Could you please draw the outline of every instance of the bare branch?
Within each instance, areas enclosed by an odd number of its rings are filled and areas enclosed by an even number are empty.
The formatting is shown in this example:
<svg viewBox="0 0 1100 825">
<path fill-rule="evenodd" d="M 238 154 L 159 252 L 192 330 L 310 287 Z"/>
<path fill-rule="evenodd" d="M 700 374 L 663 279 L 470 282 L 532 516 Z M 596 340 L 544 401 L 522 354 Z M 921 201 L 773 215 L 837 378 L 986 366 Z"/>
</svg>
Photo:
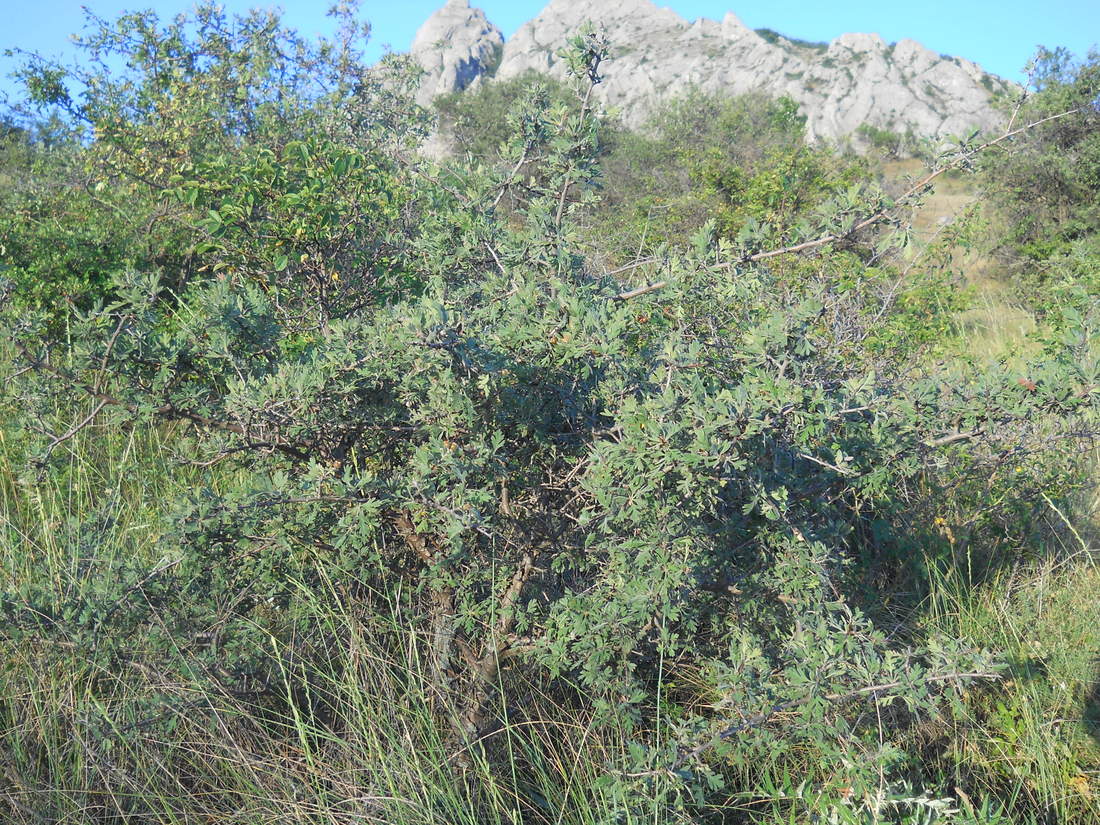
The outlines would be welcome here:
<svg viewBox="0 0 1100 825">
<path fill-rule="evenodd" d="M 103 390 L 103 379 L 106 373 L 107 365 L 113 352 L 117 341 L 124 328 L 127 321 L 130 317 L 129 315 L 123 315 L 119 320 L 115 330 L 109 341 L 101 359 L 99 369 L 92 387 L 97 392 Z"/>
<path fill-rule="evenodd" d="M 931 448 L 935 448 L 949 445 L 961 441 L 972 439 L 984 433 L 984 429 L 979 428 L 971 431 L 951 433 L 938 437 L 927 439 L 921 442 L 925 446 Z"/>
<path fill-rule="evenodd" d="M 495 209 L 506 192 L 509 188 L 522 167 L 528 161 L 530 146 L 528 143 L 524 148 L 519 159 L 508 175 L 502 183 L 496 196 L 491 205 L 491 209 Z"/>
<path fill-rule="evenodd" d="M 101 411 L 108 405 L 106 401 L 100 400 L 91 412 L 82 420 L 72 426 L 66 433 L 56 436 L 52 436 L 51 442 L 46 449 L 46 454 L 49 455 L 54 449 L 78 434 L 91 424 Z"/>
<path fill-rule="evenodd" d="M 665 288 L 669 283 L 663 280 L 630 290 L 622 292 L 612 297 L 612 300 L 623 301 Z"/>
</svg>

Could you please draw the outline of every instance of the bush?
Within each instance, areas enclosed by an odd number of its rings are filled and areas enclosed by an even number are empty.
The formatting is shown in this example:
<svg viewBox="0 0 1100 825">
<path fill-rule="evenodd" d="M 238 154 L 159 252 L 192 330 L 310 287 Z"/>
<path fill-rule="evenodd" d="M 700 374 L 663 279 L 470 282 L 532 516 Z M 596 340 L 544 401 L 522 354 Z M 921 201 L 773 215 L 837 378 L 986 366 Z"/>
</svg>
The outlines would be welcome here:
<svg viewBox="0 0 1100 825">
<path fill-rule="evenodd" d="M 750 95 L 731 98 L 696 91 L 665 103 L 640 133 L 620 132 L 610 141 L 607 156 L 602 160 L 604 197 L 600 214 L 592 218 L 592 233 L 601 249 L 610 249 L 625 257 L 652 251 L 668 240 L 683 245 L 710 219 L 718 236 L 733 240 L 748 227 L 756 231 L 757 243 L 778 245 L 812 229 L 806 217 L 830 206 L 837 195 L 848 192 L 867 171 L 859 161 L 840 159 L 827 149 L 804 144 L 804 122 L 792 100 Z"/>
<path fill-rule="evenodd" d="M 191 266 L 118 272 L 90 307 L 71 311 L 61 334 L 49 309 L 32 313 L 35 285 L 18 281 L 3 314 L 20 373 L 4 388 L 39 473 L 63 473 L 64 446 L 94 424 L 117 432 L 172 420 L 187 429 L 177 448 L 198 466 L 222 469 L 179 501 L 158 561 L 120 558 L 97 592 L 59 592 L 43 580 L 2 597 L 6 624 L 24 644 L 73 638 L 97 667 L 157 656 L 201 677 L 213 694 L 248 698 L 256 719 L 303 714 L 323 728 L 347 716 L 332 655 L 354 630 L 331 617 L 344 611 L 396 622 L 423 667 L 446 749 L 474 761 L 523 686 L 542 681 L 631 738 L 610 760 L 606 787 L 620 817 L 646 810 L 683 811 L 710 798 L 734 770 L 753 777 L 805 754 L 837 769 L 814 793 L 759 791 L 797 815 L 937 811 L 947 803 L 907 788 L 908 756 L 880 741 L 879 718 L 899 727 L 942 711 L 956 690 L 999 673 L 991 656 L 950 639 L 906 637 L 884 629 L 868 590 L 901 570 L 947 491 L 982 478 L 1002 484 L 997 502 L 977 501 L 964 515 L 1012 516 L 1038 497 L 1039 484 L 1066 483 L 1073 466 L 1014 464 L 1092 426 L 1100 370 L 1087 344 L 1087 316 L 1025 370 L 939 364 L 924 356 L 927 335 L 907 335 L 912 313 L 857 251 L 857 214 L 875 214 L 882 202 L 821 173 L 824 156 L 797 146 L 793 108 L 781 101 L 762 115 L 786 139 L 778 166 L 765 154 L 731 213 L 793 216 L 820 206 L 796 231 L 833 240 L 805 246 L 811 256 L 785 265 L 764 245 L 790 233 L 705 226 L 685 244 L 665 247 L 663 281 L 632 290 L 590 269 L 576 244 L 600 174 L 598 125 L 588 105 L 606 46 L 595 33 L 577 35 L 568 51 L 578 102 L 566 108 L 538 90 L 512 110 L 516 130 L 496 166 L 428 163 L 410 151 L 423 115 L 337 48 L 287 50 L 273 18 L 255 15 L 232 26 L 205 7 L 192 44 L 181 22 L 160 30 L 147 15 L 123 19 L 116 45 L 135 43 L 135 83 L 96 82 L 76 114 L 96 127 L 80 157 L 111 187 L 138 182 L 190 240 Z M 209 56 L 167 79 L 150 55 Z M 56 417 L 75 393 L 88 403 L 69 422 Z M 724 131 L 755 128 L 734 103 Z"/>
<path fill-rule="evenodd" d="M 1045 122 L 1019 136 L 1012 152 L 988 157 L 983 166 L 983 182 L 1007 231 L 998 243 L 999 257 L 1007 263 L 1007 273 L 1024 301 L 1041 312 L 1055 311 L 1068 300 L 1080 312 L 1081 306 L 1069 292 L 1082 288 L 1092 296 L 1098 293 L 1096 248 L 1100 234 L 1100 208 L 1094 195 L 1100 183 L 1100 55 L 1094 52 L 1083 61 L 1075 62 L 1066 50 L 1041 50 L 1033 63 L 1031 74 L 1034 93 L 1024 100 L 1015 114 L 1015 123 Z"/>
<path fill-rule="evenodd" d="M 871 148 L 889 158 L 900 158 L 914 156 L 930 159 L 927 145 L 928 141 L 922 141 L 910 130 L 900 133 L 878 127 L 866 123 L 859 125 L 855 134 Z"/>
<path fill-rule="evenodd" d="M 153 12 L 128 14 L 115 23 L 90 17 L 90 33 L 79 42 L 95 59 L 121 59 L 126 71 L 108 71 L 101 62 L 69 71 L 34 57 L 19 74 L 28 89 L 23 118 L 48 114 L 60 126 L 49 142 L 31 141 L 16 185 L 6 187 L 0 234 L 8 277 L 21 286 L 17 298 L 56 309 L 71 301 L 85 309 L 97 298 L 109 298 L 111 279 L 128 270 L 159 273 L 174 288 L 184 289 L 198 258 L 229 230 L 236 216 L 255 213 L 257 192 L 233 191 L 237 165 L 246 164 L 254 178 L 262 178 L 257 150 L 267 151 L 269 178 L 278 175 L 274 168 L 318 133 L 339 144 L 348 158 L 333 162 L 339 175 L 345 174 L 353 152 L 365 144 L 357 136 L 387 132 L 390 141 L 410 146 L 423 133 L 426 116 L 404 100 L 415 75 L 397 58 L 369 70 L 358 63 L 357 42 L 364 33 L 346 12 L 336 41 L 313 44 L 280 27 L 277 15 L 257 12 L 232 20 L 218 7 L 204 3 L 192 18 L 182 17 L 163 27 Z M 290 190 L 281 206 L 329 219 L 318 186 L 328 181 L 300 176 L 276 183 Z M 307 256 L 317 237 L 255 238 L 251 243 L 300 244 L 289 252 Z M 233 267 L 233 256 L 226 251 L 210 266 Z M 214 191 L 203 191 L 205 175 L 216 176 Z M 79 99 L 69 95 L 73 85 L 87 90 Z"/>
<path fill-rule="evenodd" d="M 58 133 L 47 123 L 40 129 L 14 132 L 5 139 L 0 160 L 0 179 L 5 180 L 0 192 L 0 261 L 6 277 L 24 287 L 19 294 L 37 308 L 52 307 L 62 314 L 70 304 L 87 308 L 96 297 L 105 294 L 112 274 L 123 269 L 183 268 L 187 266 L 178 234 L 158 211 L 155 199 L 139 187 L 107 186 L 93 177 L 85 165 L 79 136 L 64 128 Z"/>
<path fill-rule="evenodd" d="M 519 105 L 538 87 L 554 105 L 576 107 L 578 102 L 567 84 L 531 70 L 507 80 L 482 83 L 475 89 L 441 95 L 432 102 L 438 112 L 442 131 L 452 141 L 459 155 L 467 155 L 493 163 L 514 133 L 515 125 L 512 115 Z"/>
</svg>

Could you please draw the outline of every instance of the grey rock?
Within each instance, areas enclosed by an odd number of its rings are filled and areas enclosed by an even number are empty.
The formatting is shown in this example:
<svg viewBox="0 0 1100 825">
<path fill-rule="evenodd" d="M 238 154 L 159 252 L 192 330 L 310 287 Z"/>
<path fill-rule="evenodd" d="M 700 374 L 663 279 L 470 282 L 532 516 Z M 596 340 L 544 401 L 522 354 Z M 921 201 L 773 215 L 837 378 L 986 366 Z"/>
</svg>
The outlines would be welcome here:
<svg viewBox="0 0 1100 825">
<path fill-rule="evenodd" d="M 617 110 L 627 126 L 641 126 L 659 100 L 696 88 L 706 91 L 735 94 L 754 92 L 791 96 L 807 119 L 808 139 L 839 139 L 853 134 L 863 124 L 930 137 L 943 137 L 974 129 L 993 130 L 1002 118 L 990 103 L 995 94 L 1014 88 L 970 61 L 936 55 L 910 39 L 889 46 L 876 34 L 844 34 L 828 44 L 807 44 L 776 36 L 765 37 L 745 26 L 732 12 L 719 21 L 702 18 L 689 22 L 668 8 L 660 8 L 649 0 L 554 0 L 506 42 L 494 77 L 505 79 L 533 70 L 564 78 L 567 69 L 555 52 L 586 22 L 603 29 L 612 43 L 612 56 L 602 67 L 605 80 L 595 91 L 605 107 Z M 480 12 L 453 0 L 425 24 L 412 51 L 436 80 L 422 92 L 424 101 L 440 92 L 466 87 L 492 70 L 490 52 L 499 47 L 499 33 Z"/>
<path fill-rule="evenodd" d="M 471 8 L 468 0 L 448 0 L 446 5 L 429 17 L 416 33 L 409 55 L 425 70 L 416 101 L 425 106 L 439 94 L 461 91 L 471 86 L 495 66 L 504 43 L 504 38 L 500 30 L 489 21 L 481 9 Z"/>
</svg>

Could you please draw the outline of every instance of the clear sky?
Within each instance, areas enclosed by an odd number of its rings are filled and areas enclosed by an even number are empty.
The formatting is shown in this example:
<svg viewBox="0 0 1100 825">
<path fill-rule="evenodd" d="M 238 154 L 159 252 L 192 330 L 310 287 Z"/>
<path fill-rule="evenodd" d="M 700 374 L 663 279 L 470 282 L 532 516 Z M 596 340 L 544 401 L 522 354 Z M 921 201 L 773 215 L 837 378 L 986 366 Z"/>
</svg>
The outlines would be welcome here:
<svg viewBox="0 0 1100 825">
<path fill-rule="evenodd" d="M 1100 44 L 1100 0 L 1047 0 L 1043 2 L 1010 0 L 835 0 L 657 0 L 690 20 L 701 16 L 719 19 L 730 9 L 751 28 L 769 27 L 789 36 L 815 41 L 829 40 L 846 32 L 876 32 L 889 42 L 909 36 L 935 51 L 975 60 L 987 70 L 1017 81 L 1024 79 L 1021 70 L 1038 45 L 1065 46 L 1082 58 L 1090 47 Z M 167 18 L 192 6 L 192 0 L 0 0 L 0 49 L 17 47 L 60 58 L 74 54 L 67 37 L 83 29 L 82 5 L 109 19 L 124 10 L 154 8 Z M 375 27 L 370 50 L 372 57 L 379 55 L 385 45 L 399 51 L 407 49 L 420 23 L 445 0 L 362 0 L 362 14 Z M 331 29 L 325 13 L 329 0 L 222 0 L 230 10 L 275 6 L 284 9 L 286 23 L 304 34 L 328 33 Z M 542 8 L 547 0 L 473 0 L 507 36 Z M 17 63 L 0 55 L 0 93 L 14 88 L 7 75 Z"/>
</svg>

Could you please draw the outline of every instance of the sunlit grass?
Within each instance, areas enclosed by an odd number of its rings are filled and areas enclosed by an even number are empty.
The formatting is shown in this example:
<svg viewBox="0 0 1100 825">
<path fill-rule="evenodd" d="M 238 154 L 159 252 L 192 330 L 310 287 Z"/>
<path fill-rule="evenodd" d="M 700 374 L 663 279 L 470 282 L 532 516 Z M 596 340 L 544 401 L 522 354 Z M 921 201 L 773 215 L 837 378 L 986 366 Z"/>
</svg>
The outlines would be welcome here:
<svg viewBox="0 0 1100 825">
<path fill-rule="evenodd" d="M 946 733 L 943 770 L 956 782 L 969 788 L 969 797 L 998 799 L 1018 814 L 1030 811 L 1041 821 L 1089 825 L 1100 820 L 1100 599 L 1100 564 L 1081 553 L 1075 558 L 1049 559 L 1028 568 L 1009 569 L 981 587 L 967 586 L 956 572 L 944 571 L 929 597 L 927 620 L 931 629 L 1000 651 L 1010 664 L 1009 678 L 993 689 L 970 696 L 965 712 Z"/>
<path fill-rule="evenodd" d="M 260 699 L 237 697 L 199 678 L 184 657 L 144 656 L 141 637 L 130 640 L 133 654 L 109 667 L 82 648 L 31 637 L 0 638 L 0 821 L 18 823 L 71 822 L 244 823 L 391 823 L 398 825 L 500 825 L 522 821 L 575 825 L 634 821 L 599 781 L 627 748 L 626 733 L 605 722 L 599 726 L 535 685 L 525 685 L 526 708 L 501 708 L 501 723 L 473 747 L 457 745 L 420 654 L 416 634 L 396 607 L 389 613 L 357 609 L 336 586 L 313 591 L 303 585 L 297 589 L 298 609 L 308 611 L 322 627 L 329 661 L 306 674 L 295 659 L 293 627 L 284 638 L 271 638 L 272 653 L 282 665 L 281 682 Z M 36 476 L 5 441 L 0 447 L 0 593 L 19 594 L 32 584 L 53 593 L 57 606 L 78 601 L 117 560 L 127 557 L 156 562 L 165 549 L 157 534 L 172 501 L 200 483 L 218 483 L 208 472 L 175 460 L 173 432 L 109 433 L 90 430 L 64 445 L 64 471 Z M 680 822 L 672 811 L 650 811 L 647 822 Z"/>
</svg>

